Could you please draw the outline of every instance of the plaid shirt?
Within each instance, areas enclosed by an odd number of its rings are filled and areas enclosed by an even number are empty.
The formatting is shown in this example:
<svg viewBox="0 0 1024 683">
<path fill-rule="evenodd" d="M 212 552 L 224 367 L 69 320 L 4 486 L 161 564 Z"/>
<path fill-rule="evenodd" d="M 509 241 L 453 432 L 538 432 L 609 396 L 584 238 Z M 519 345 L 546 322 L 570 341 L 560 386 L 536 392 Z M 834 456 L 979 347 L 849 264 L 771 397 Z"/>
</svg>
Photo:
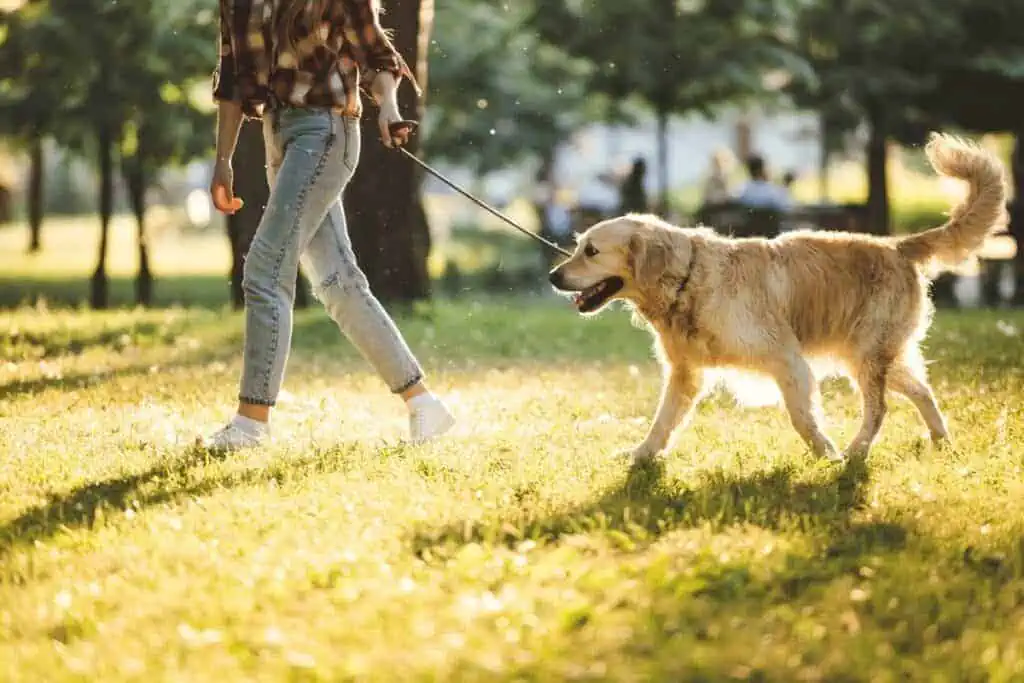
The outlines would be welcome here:
<svg viewBox="0 0 1024 683">
<path fill-rule="evenodd" d="M 220 62 L 215 76 L 214 98 L 219 101 L 239 101 L 246 116 L 259 118 L 266 104 L 273 102 L 300 107 L 332 107 L 349 116 L 361 116 L 362 108 L 359 87 L 361 80 L 369 83 L 377 72 L 388 71 L 399 77 L 406 76 L 416 86 L 411 73 L 379 24 L 376 0 L 335 0 L 329 5 L 319 29 L 321 39 L 317 40 L 306 31 L 295 30 L 295 47 L 278 40 L 274 25 L 281 0 L 220 0 Z"/>
</svg>

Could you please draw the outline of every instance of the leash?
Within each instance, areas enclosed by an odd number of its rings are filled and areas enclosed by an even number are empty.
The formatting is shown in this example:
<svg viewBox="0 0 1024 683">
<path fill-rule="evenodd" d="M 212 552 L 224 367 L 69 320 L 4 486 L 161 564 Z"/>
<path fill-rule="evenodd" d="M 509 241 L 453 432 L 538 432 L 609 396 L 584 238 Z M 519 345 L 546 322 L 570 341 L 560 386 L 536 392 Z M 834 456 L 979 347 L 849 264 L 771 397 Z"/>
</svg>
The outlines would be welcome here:
<svg viewBox="0 0 1024 683">
<path fill-rule="evenodd" d="M 397 146 L 398 150 L 428 173 L 461 195 L 513 228 L 526 235 L 556 253 L 565 257 L 571 257 L 572 253 L 552 242 L 527 229 L 509 217 L 461 187 L 402 146 Z M 414 121 L 401 121 L 390 124 L 389 129 L 392 134 L 407 130 L 410 134 L 419 125 Z"/>
</svg>

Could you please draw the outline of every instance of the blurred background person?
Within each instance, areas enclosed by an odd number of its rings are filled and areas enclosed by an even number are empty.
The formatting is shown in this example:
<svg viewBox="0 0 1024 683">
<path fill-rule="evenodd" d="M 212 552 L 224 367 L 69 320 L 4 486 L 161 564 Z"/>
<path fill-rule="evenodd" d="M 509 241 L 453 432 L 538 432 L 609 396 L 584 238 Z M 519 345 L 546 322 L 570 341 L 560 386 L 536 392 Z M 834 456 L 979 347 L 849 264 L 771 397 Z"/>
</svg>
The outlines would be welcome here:
<svg viewBox="0 0 1024 683">
<path fill-rule="evenodd" d="M 620 187 L 620 213 L 644 213 L 648 211 L 648 202 L 645 185 L 646 169 L 646 161 L 639 157 L 633 160 L 631 169 Z"/>
<path fill-rule="evenodd" d="M 749 180 L 741 189 L 736 198 L 737 202 L 747 208 L 756 209 L 772 209 L 778 211 L 784 211 L 789 209 L 792 203 L 785 188 L 772 182 L 768 177 L 764 158 L 755 154 L 748 158 L 747 165 Z"/>
</svg>

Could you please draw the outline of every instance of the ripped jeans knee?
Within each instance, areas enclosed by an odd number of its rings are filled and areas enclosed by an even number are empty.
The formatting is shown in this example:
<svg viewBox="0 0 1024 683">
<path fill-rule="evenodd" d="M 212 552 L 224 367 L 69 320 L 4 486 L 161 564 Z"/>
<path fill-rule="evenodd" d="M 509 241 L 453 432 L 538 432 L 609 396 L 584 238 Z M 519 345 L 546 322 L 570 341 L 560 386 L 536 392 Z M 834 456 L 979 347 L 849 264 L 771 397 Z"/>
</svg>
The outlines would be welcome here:
<svg viewBox="0 0 1024 683">
<path fill-rule="evenodd" d="M 336 292 L 346 296 L 357 294 L 364 296 L 371 296 L 367 278 L 361 271 L 355 268 L 351 268 L 344 271 L 335 271 L 320 281 L 313 289 L 315 298 L 326 305 L 330 296 Z"/>
<path fill-rule="evenodd" d="M 366 276 L 354 265 L 342 264 L 339 269 L 322 278 L 314 289 L 314 294 L 343 333 L 373 366 L 392 390 L 397 393 L 405 390 L 422 380 L 423 372 L 394 323 L 371 291 Z"/>
</svg>

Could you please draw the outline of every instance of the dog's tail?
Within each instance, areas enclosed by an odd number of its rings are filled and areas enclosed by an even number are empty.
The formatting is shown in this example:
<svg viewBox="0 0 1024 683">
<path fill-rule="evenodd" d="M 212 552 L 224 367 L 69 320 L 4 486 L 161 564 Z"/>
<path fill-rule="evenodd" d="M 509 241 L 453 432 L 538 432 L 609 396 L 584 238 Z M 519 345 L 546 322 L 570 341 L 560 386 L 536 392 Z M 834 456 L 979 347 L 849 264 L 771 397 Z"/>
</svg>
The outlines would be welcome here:
<svg viewBox="0 0 1024 683">
<path fill-rule="evenodd" d="M 923 264 L 935 260 L 946 266 L 952 266 L 961 262 L 982 246 L 986 238 L 998 228 L 1005 214 L 1006 184 L 1003 165 L 994 155 L 971 143 L 948 135 L 933 133 L 925 150 L 932 167 L 941 175 L 960 179 L 969 182 L 969 192 L 965 200 L 953 209 L 947 224 L 901 239 L 898 244 L 899 252 L 913 262 Z"/>
</svg>

